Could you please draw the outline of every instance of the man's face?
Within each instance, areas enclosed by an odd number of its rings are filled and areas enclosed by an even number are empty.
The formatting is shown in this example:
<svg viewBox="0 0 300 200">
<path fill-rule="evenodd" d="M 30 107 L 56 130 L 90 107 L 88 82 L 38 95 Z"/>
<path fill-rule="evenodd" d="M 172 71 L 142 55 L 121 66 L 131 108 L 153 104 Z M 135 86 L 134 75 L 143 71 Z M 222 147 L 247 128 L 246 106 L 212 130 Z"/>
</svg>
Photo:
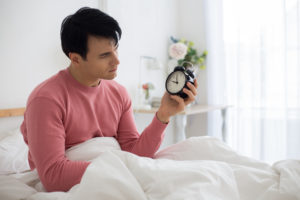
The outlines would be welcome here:
<svg viewBox="0 0 300 200">
<path fill-rule="evenodd" d="M 114 79 L 117 75 L 117 68 L 120 62 L 119 62 L 117 49 L 118 47 L 115 43 L 113 39 L 103 38 L 105 37 L 100 37 L 88 36 L 87 49 L 87 53 L 86 58 L 85 60 L 81 60 L 81 68 L 87 76 L 92 78 L 95 79 L 104 79 L 109 80 Z"/>
</svg>

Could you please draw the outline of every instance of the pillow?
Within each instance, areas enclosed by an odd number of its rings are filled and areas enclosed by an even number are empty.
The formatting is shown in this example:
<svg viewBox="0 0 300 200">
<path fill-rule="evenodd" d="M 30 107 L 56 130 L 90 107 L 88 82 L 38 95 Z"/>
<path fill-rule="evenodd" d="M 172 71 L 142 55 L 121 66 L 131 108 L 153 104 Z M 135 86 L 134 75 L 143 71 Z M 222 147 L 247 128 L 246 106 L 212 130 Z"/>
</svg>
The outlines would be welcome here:
<svg viewBox="0 0 300 200">
<path fill-rule="evenodd" d="M 19 173 L 30 169 L 28 161 L 28 148 L 23 139 L 23 137 L 19 129 L 15 129 L 17 130 L 10 131 L 10 134 L 7 134 L 5 138 L 0 139 L 0 174 L 2 174 Z"/>
<path fill-rule="evenodd" d="M 15 129 L 14 130 L 2 131 L 0 133 L 0 141 L 9 136 L 16 134 L 16 132 L 19 130 Z"/>
</svg>

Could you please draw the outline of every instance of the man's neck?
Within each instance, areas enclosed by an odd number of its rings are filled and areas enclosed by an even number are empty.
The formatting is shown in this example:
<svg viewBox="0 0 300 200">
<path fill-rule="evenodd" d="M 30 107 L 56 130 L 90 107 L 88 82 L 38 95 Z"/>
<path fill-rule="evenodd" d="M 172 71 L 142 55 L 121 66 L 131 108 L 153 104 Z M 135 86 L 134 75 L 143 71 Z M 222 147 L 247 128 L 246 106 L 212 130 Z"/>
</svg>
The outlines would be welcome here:
<svg viewBox="0 0 300 200">
<path fill-rule="evenodd" d="M 74 67 L 75 66 L 70 65 L 68 69 L 73 78 L 79 82 L 80 84 L 91 87 L 95 87 L 95 86 L 99 85 L 101 80 L 100 79 L 96 79 L 92 80 L 89 78 L 83 73 Z"/>
</svg>

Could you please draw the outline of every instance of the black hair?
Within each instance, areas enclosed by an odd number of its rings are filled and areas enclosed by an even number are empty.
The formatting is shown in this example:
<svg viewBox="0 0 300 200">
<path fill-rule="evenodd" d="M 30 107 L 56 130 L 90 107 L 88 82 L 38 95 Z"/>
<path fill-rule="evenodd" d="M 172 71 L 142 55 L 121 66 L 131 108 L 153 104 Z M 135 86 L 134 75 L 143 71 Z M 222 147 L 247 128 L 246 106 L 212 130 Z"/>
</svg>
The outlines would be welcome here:
<svg viewBox="0 0 300 200">
<path fill-rule="evenodd" d="M 87 44 L 88 36 L 99 36 L 107 38 L 112 38 L 115 42 L 116 46 L 117 45 L 121 37 L 122 32 L 117 21 L 113 18 L 105 13 L 95 8 L 85 7 L 81 8 L 75 13 L 66 17 L 63 21 L 61 25 L 61 30 L 60 34 L 61 38 L 61 43 L 63 51 L 68 58 L 70 52 L 74 52 L 80 54 L 85 60 L 88 49 Z"/>
</svg>

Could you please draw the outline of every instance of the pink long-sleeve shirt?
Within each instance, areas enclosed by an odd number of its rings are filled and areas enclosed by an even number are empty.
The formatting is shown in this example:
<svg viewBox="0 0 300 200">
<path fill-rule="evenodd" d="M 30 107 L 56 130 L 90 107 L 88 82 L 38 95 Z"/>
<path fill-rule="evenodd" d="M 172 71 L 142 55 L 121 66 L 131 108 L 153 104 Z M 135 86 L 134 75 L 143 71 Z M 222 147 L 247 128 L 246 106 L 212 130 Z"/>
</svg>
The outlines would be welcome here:
<svg viewBox="0 0 300 200">
<path fill-rule="evenodd" d="M 66 191 L 76 184 L 80 183 L 81 178 L 90 162 L 76 161 L 71 161 L 66 158 L 65 154 L 65 150 L 77 144 L 81 143 L 94 137 L 115 137 L 123 150 L 142 156 L 152 157 L 159 147 L 163 138 L 163 133 L 167 125 L 160 122 L 155 116 L 150 124 L 140 135 L 137 130 L 133 116 L 133 111 L 130 98 L 125 88 L 113 80 L 102 80 L 98 86 L 94 87 L 88 87 L 81 84 L 72 77 L 67 68 L 42 83 L 32 92 L 28 100 L 23 122 L 21 126 L 21 131 L 25 141 L 28 145 L 29 149 L 29 162 L 31 169 L 36 168 L 42 183 L 47 191 Z"/>
</svg>

